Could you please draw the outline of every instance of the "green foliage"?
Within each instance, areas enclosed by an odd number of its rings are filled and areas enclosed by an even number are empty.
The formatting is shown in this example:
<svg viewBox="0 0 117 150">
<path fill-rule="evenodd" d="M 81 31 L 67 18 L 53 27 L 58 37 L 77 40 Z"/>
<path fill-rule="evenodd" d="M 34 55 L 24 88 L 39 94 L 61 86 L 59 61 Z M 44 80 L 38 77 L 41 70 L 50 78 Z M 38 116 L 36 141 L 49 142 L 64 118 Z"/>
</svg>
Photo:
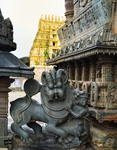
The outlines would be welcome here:
<svg viewBox="0 0 117 150">
<path fill-rule="evenodd" d="M 41 49 L 42 48 L 42 44 L 40 44 Z"/>
<path fill-rule="evenodd" d="M 45 46 L 49 47 L 49 43 L 48 45 L 47 42 Z"/>
<path fill-rule="evenodd" d="M 45 59 L 46 58 L 50 57 L 49 56 L 49 52 L 48 54 L 47 48 L 44 52 Z"/>
<path fill-rule="evenodd" d="M 39 65 L 41 64 L 37 61 L 36 60 L 35 65 Z"/>
</svg>

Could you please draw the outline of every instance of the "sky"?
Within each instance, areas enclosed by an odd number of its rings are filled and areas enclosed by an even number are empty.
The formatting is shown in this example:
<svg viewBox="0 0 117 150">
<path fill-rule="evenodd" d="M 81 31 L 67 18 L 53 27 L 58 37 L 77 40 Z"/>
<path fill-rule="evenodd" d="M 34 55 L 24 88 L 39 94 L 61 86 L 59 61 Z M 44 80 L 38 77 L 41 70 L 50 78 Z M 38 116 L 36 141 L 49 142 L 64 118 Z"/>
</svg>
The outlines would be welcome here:
<svg viewBox="0 0 117 150">
<path fill-rule="evenodd" d="M 27 56 L 29 56 L 29 54 L 32 44 L 33 46 L 33 41 L 35 37 L 38 30 L 38 28 L 39 20 L 42 14 L 48 14 L 53 15 L 51 14 L 57 15 L 64 16 L 65 12 L 65 0 L 0 0 L 0 6 L 4 19 L 9 18 L 10 18 L 11 21 L 13 25 L 13 29 L 14 33 L 13 35 L 14 37 L 14 41 L 17 45 L 17 47 L 15 51 L 13 52 L 12 53 L 19 58 Z"/>
</svg>

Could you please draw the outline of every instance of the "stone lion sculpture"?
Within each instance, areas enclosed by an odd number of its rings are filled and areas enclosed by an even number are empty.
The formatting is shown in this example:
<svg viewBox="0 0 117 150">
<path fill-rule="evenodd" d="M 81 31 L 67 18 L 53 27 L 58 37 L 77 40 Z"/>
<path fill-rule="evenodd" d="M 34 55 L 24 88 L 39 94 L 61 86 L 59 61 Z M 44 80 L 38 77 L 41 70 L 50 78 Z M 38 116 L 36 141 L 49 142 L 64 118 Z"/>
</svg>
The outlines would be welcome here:
<svg viewBox="0 0 117 150">
<path fill-rule="evenodd" d="M 87 131 L 82 125 L 84 126 L 84 120 L 82 120 L 82 116 L 87 114 L 88 110 L 88 109 L 84 107 L 86 106 L 86 102 L 80 102 L 83 100 L 79 100 L 79 102 L 76 102 L 81 94 L 82 96 L 84 92 L 74 89 L 72 89 L 69 85 L 68 80 L 68 76 L 67 72 L 63 69 L 59 69 L 57 72 L 54 68 L 49 72 L 45 71 L 43 72 L 41 77 L 42 85 L 38 83 L 39 82 L 34 79 L 30 79 L 25 82 L 24 87 L 24 88 L 26 95 L 25 97 L 19 98 L 12 102 L 11 103 L 10 113 L 14 121 L 11 126 L 11 129 L 20 136 L 24 143 L 28 143 L 32 141 L 29 135 L 22 127 L 22 126 L 26 124 L 31 128 L 33 129 L 35 134 L 37 138 L 44 138 L 44 134 L 42 132 L 42 128 L 38 123 L 37 125 L 36 121 L 40 121 L 45 123 L 47 124 L 45 128 L 50 133 L 54 134 L 57 138 L 57 142 L 61 144 L 67 143 L 65 144 L 72 143 L 71 146 L 72 148 L 75 144 L 79 146 L 82 142 L 79 139 L 81 135 L 88 135 Z M 74 130 L 69 121 L 71 117 L 69 116 L 74 116 L 75 119 L 74 123 L 77 124 L 77 134 L 72 131 Z M 41 93 L 41 104 L 35 100 L 31 98 L 34 95 L 39 92 Z M 87 97 L 85 92 L 85 101 L 87 101 Z M 74 138 L 75 142 L 72 142 Z"/>
</svg>

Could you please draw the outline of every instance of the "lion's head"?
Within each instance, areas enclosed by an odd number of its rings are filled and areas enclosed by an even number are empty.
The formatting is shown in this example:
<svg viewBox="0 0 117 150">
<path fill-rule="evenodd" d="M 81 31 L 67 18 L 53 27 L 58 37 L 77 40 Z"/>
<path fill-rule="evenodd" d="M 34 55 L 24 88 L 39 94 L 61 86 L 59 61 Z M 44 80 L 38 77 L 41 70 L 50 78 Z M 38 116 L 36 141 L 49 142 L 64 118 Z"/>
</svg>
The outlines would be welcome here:
<svg viewBox="0 0 117 150">
<path fill-rule="evenodd" d="M 65 84 L 66 84 L 68 80 L 68 76 L 67 72 L 63 69 L 59 69 L 57 72 L 55 69 L 53 69 L 49 72 L 45 71 L 42 73 L 41 79 L 43 86 L 44 84 L 45 94 L 47 95 L 48 99 L 49 102 L 54 101 L 60 101 L 65 99 Z"/>
</svg>

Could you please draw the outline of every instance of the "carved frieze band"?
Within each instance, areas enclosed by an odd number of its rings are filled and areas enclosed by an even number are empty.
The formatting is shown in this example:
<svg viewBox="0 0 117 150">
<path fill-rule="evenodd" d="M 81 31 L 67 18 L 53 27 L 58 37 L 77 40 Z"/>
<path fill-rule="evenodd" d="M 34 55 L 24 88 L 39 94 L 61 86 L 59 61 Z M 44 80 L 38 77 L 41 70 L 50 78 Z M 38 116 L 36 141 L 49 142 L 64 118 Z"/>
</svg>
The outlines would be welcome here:
<svg viewBox="0 0 117 150">
<path fill-rule="evenodd" d="M 89 28 L 93 28 L 95 25 L 98 26 L 105 24 L 105 23 L 110 21 L 111 17 L 111 10 L 112 4 L 108 1 L 110 0 L 97 0 L 97 1 L 90 3 L 89 7 L 85 9 L 85 7 L 82 11 L 77 14 L 78 16 L 73 18 L 73 19 L 64 26 L 58 30 L 58 33 L 61 44 L 66 44 L 63 42 L 67 42 L 69 41 L 75 36 L 80 36 L 81 33 L 88 30 Z M 85 6 L 90 1 L 86 0 L 81 0 L 79 1 L 74 1 L 75 5 L 78 3 L 81 3 L 78 5 Z M 110 10 L 109 8 L 110 6 Z M 73 31 L 74 29 L 74 33 Z"/>
<path fill-rule="evenodd" d="M 105 83 L 99 82 L 89 82 L 83 81 L 73 80 L 69 80 L 71 87 L 72 85 L 75 86 L 77 89 L 81 90 L 85 90 L 89 95 L 89 104 L 94 107 L 103 108 L 110 109 L 115 108 L 113 109 L 117 108 L 117 83 L 113 82 L 108 83 L 106 82 L 107 83 L 103 82 Z"/>
<path fill-rule="evenodd" d="M 95 46 L 116 46 L 117 44 L 117 40 L 115 34 L 112 33 L 110 29 L 104 29 L 102 30 L 97 32 L 91 35 L 84 38 L 85 39 L 80 38 L 76 40 L 76 41 L 71 44 L 67 45 L 56 53 L 56 57 L 60 56 L 64 55 L 63 56 L 68 54 L 72 52 L 72 53 L 75 52 L 75 54 L 78 50 L 78 52 L 82 51 L 87 49 L 85 48 L 89 48 Z M 73 32 L 73 30 L 70 25 L 69 29 L 70 28 L 71 28 L 68 33 L 68 36 L 67 34 L 65 30 L 66 30 L 66 29 L 62 32 L 64 33 L 63 36 L 61 32 L 59 35 L 61 37 L 65 37 L 61 39 L 63 40 L 61 41 L 64 41 L 64 39 L 67 35 L 70 39 L 70 36 Z M 96 50 L 94 53 L 96 52 L 97 53 L 113 53 L 115 54 L 116 53 L 115 49 L 113 52 L 108 50 L 103 50 L 103 48 L 100 52 Z M 92 53 L 87 51 L 86 53 Z M 84 55 L 83 53 L 82 55 Z"/>
</svg>

